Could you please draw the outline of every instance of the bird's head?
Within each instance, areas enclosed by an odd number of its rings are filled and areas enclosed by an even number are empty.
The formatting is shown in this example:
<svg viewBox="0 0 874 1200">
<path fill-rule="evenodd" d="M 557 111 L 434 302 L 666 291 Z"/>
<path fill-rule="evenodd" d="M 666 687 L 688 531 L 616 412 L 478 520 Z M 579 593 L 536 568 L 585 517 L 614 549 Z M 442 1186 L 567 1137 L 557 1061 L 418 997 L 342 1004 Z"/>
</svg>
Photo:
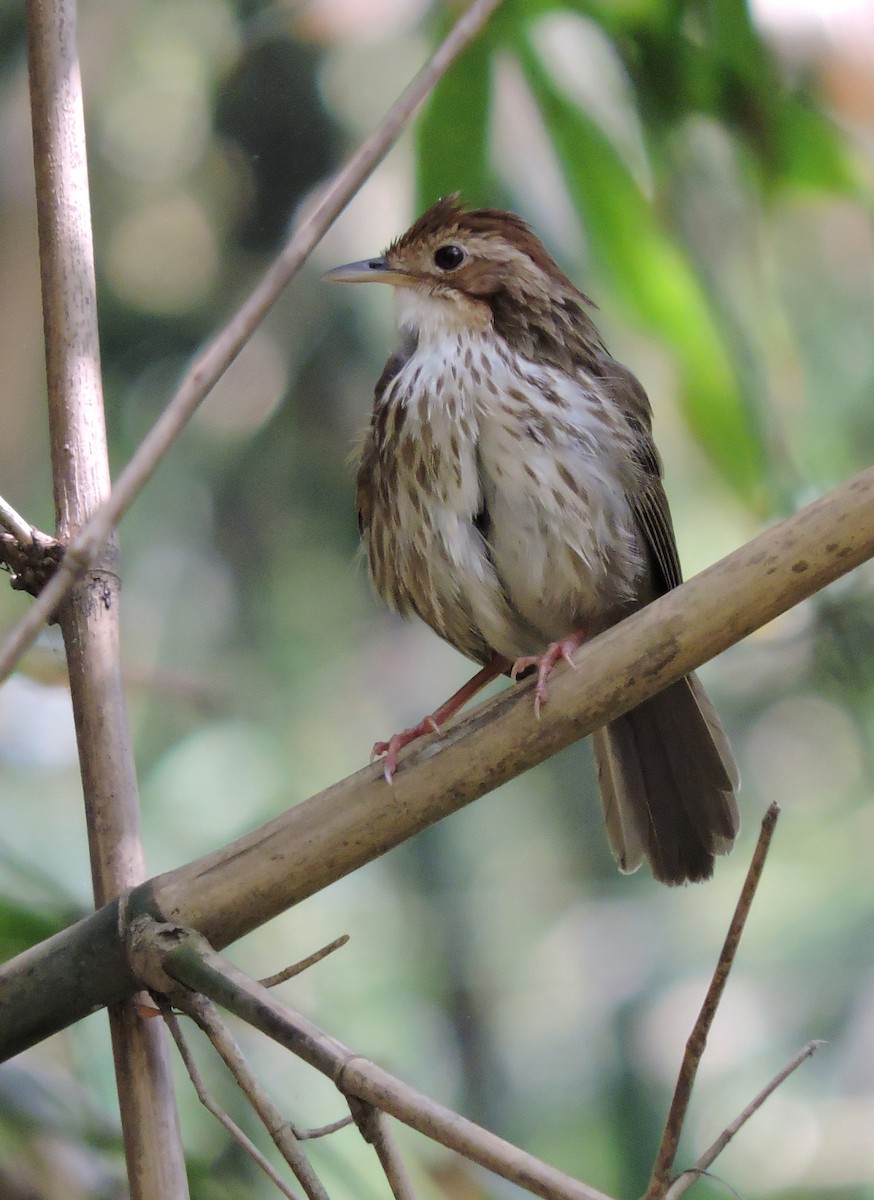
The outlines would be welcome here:
<svg viewBox="0 0 874 1200">
<path fill-rule="evenodd" d="M 558 267 L 526 223 L 514 214 L 496 209 L 469 210 L 454 195 L 440 199 L 380 256 L 336 267 L 323 277 L 336 282 L 382 282 L 395 286 L 401 323 L 421 332 L 432 324 L 494 326 L 499 333 L 508 320 L 518 320 L 520 312 L 533 320 L 541 320 L 558 305 L 577 307 L 586 300 Z"/>
</svg>

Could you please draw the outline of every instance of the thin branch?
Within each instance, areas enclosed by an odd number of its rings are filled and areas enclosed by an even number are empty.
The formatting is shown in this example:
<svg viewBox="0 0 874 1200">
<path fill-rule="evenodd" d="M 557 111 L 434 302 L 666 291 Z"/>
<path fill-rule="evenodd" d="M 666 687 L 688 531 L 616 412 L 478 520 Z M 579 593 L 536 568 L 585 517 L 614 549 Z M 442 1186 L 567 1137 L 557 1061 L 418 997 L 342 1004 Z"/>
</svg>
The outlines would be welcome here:
<svg viewBox="0 0 874 1200">
<path fill-rule="evenodd" d="M 761 877 L 780 810 L 778 804 L 772 804 L 763 819 L 757 844 L 709 987 L 687 1043 L 661 1143 L 644 1200 L 659 1200 L 665 1193 L 701 1058 L 728 979 Z"/>
<path fill-rule="evenodd" d="M 6 565 L 12 574 L 11 585 L 14 589 L 28 591 L 34 596 L 38 595 L 56 569 L 63 554 L 63 546 L 58 540 L 29 525 L 6 500 L 0 497 L 0 565 Z"/>
<path fill-rule="evenodd" d="M 350 935 L 344 934 L 300 961 L 274 974 L 264 978 L 259 981 L 264 988 L 272 988 L 295 977 L 348 943 Z"/>
<path fill-rule="evenodd" d="M 20 623 L 11 632 L 0 652 L 0 680 L 5 679 L 74 583 L 99 554 L 117 524 L 139 494 L 207 394 L 230 365 L 328 229 L 397 140 L 404 128 L 454 61 L 478 33 L 502 0 L 474 0 L 422 69 L 404 91 L 373 135 L 364 143 L 335 178 L 312 213 L 306 219 L 239 309 L 193 362 L 171 400 L 120 475 L 111 495 L 93 514 L 69 546 L 60 566 Z"/>
<path fill-rule="evenodd" d="M 416 1193 L 409 1173 L 397 1147 L 387 1116 L 371 1104 L 349 1097 L 350 1106 L 356 1123 L 364 1139 L 373 1146 L 384 1172 L 395 1200 L 417 1200 Z"/>
<path fill-rule="evenodd" d="M 550 681 L 550 698 L 539 723 L 534 720 L 530 684 L 523 683 L 476 707 L 467 718 L 404 752 L 392 788 L 386 785 L 378 764 L 359 771 L 222 848 L 134 889 L 123 905 L 125 915 L 149 914 L 200 930 L 220 948 L 637 705 L 874 554 L 874 468 L 870 468 L 582 647 L 575 655 L 578 671 L 557 669 Z M 137 990 L 119 940 L 120 906 L 115 903 L 0 967 L 0 1060 L 80 1019 L 96 1007 Z"/>
<path fill-rule="evenodd" d="M 365 1102 L 506 1179 L 547 1200 L 610 1200 L 604 1194 L 566 1175 L 425 1096 L 343 1045 L 308 1019 L 287 1006 L 213 950 L 201 936 L 189 930 L 140 918 L 136 923 L 130 946 L 135 968 L 151 990 L 173 990 L 174 981 L 224 1007 L 283 1046 L 334 1081 L 342 1094 Z M 180 1003 L 174 990 L 174 1005 Z"/>
<path fill-rule="evenodd" d="M 808 1043 L 784 1066 L 723 1131 L 710 1147 L 702 1154 L 693 1166 L 680 1174 L 671 1185 L 666 1194 L 665 1200 L 678 1200 L 712 1164 L 746 1122 L 752 1117 L 776 1089 L 804 1062 L 826 1043 L 820 1040 L 815 1040 Z"/>
<path fill-rule="evenodd" d="M 282 1116 L 254 1075 L 237 1043 L 210 1000 L 203 995 L 180 993 L 173 998 L 174 1005 L 193 1019 L 207 1035 L 266 1129 L 277 1148 L 294 1173 L 309 1200 L 329 1200 L 325 1189 L 299 1145 L 294 1126 Z"/>
<path fill-rule="evenodd" d="M 26 24 L 51 459 L 58 539 L 66 543 L 92 516 L 109 495 L 110 479 L 103 406 L 82 90 L 78 58 L 76 0 L 26 0 Z M 57 613 L 64 637 L 83 788 L 95 904 L 102 905 L 145 878 L 136 779 L 120 667 L 117 548 L 102 541 L 100 559 L 90 577 L 68 593 Z M 111 1009 L 109 1018 L 131 1200 L 183 1200 L 189 1194 L 165 1034 L 161 1025 L 141 1020 L 131 999 Z"/>
<path fill-rule="evenodd" d="M 202 1104 L 217 1120 L 242 1149 L 270 1179 L 287 1200 L 299 1200 L 298 1196 L 288 1186 L 269 1161 L 247 1135 L 211 1096 L 198 1069 L 178 1021 L 167 1001 L 160 1001 L 160 1012 L 176 1044 L 198 1098 Z"/>
<path fill-rule="evenodd" d="M 18 543 L 22 546 L 32 545 L 34 540 L 34 530 L 6 500 L 0 497 L 0 526 L 13 536 Z"/>
<path fill-rule="evenodd" d="M 350 1115 L 325 1125 L 308 1129 L 297 1129 L 297 1135 L 299 1141 L 318 1139 L 339 1131 L 354 1123 L 354 1118 Z"/>
</svg>

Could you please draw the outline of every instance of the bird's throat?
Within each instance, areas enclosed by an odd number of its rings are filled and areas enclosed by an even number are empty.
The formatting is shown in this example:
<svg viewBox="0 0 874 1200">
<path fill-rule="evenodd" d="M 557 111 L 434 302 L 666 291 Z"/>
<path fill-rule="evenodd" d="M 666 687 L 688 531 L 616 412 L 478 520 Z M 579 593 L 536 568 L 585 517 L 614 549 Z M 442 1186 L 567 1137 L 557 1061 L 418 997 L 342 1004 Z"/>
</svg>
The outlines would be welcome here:
<svg viewBox="0 0 874 1200">
<path fill-rule="evenodd" d="M 460 332 L 485 333 L 491 326 L 491 310 L 487 304 L 460 291 L 447 288 L 439 290 L 417 286 L 395 288 L 395 307 L 398 326 L 413 333 L 421 340 L 431 340 L 449 334 L 456 334 Z"/>
</svg>

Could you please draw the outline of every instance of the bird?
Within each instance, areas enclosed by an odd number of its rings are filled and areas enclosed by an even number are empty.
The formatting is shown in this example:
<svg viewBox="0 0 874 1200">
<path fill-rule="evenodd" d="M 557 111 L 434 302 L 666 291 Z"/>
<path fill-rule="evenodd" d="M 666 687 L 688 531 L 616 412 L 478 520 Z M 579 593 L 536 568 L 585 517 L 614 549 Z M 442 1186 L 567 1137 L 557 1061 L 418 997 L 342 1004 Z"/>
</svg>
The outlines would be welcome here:
<svg viewBox="0 0 874 1200">
<path fill-rule="evenodd" d="M 513 679 L 536 672 L 535 708 L 548 702 L 548 676 L 575 648 L 683 581 L 676 541 L 653 434 L 651 402 L 634 374 L 610 355 L 591 317 L 592 303 L 562 271 L 524 219 L 501 209 L 468 207 L 456 193 L 439 199 L 379 256 L 336 267 L 323 277 L 330 282 L 380 282 L 393 287 L 399 339 L 379 378 L 358 465 L 356 493 L 358 524 L 373 584 L 380 597 L 401 615 L 414 614 L 481 669 L 464 687 L 420 723 L 375 746 L 390 784 L 402 747 L 442 725 L 485 684 L 505 673 Z M 696 675 L 688 675 L 593 734 L 594 755 L 609 844 L 622 872 L 631 873 L 646 860 L 656 880 L 673 885 L 710 878 L 716 855 L 729 852 L 738 832 L 737 768 L 720 720 Z"/>
</svg>

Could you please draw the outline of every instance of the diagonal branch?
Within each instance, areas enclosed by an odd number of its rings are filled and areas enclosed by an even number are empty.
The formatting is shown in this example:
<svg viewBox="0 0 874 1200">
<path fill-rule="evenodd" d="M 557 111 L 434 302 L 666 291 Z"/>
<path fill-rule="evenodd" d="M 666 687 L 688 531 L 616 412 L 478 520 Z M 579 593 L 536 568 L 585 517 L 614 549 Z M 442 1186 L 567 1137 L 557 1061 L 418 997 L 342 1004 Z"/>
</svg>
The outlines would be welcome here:
<svg viewBox="0 0 874 1200">
<path fill-rule="evenodd" d="M 558 669 L 550 683 L 550 700 L 539 723 L 534 720 L 530 684 L 522 684 L 479 706 L 464 720 L 403 754 L 392 788 L 386 785 L 379 764 L 364 768 L 225 847 L 136 888 L 122 905 L 111 905 L 0 967 L 0 1058 L 14 1054 L 104 1004 L 136 989 L 124 956 L 119 924 L 142 912 L 198 929 L 220 948 L 618 716 L 874 555 L 874 471 L 873 467 L 762 534 L 742 548 L 581 648 L 575 655 L 578 671 Z"/>
<path fill-rule="evenodd" d="M 160 1001 L 160 1012 L 176 1044 L 192 1084 L 201 1103 L 216 1119 L 231 1137 L 268 1177 L 287 1200 L 298 1200 L 297 1195 L 288 1186 L 269 1161 L 247 1135 L 217 1103 L 211 1096 L 199 1071 L 186 1041 L 179 1022 L 168 1002 Z"/>
<path fill-rule="evenodd" d="M 195 993 L 175 993 L 173 1003 L 194 1020 L 205 1033 L 229 1069 L 282 1156 L 292 1169 L 308 1200 L 328 1200 L 327 1193 L 300 1145 L 296 1130 L 290 1122 L 284 1119 L 254 1075 L 237 1043 L 210 1000 Z"/>
<path fill-rule="evenodd" d="M 367 1142 L 373 1146 L 388 1181 L 394 1200 L 416 1200 L 416 1193 L 409 1173 L 397 1147 L 387 1116 L 374 1106 L 348 1096 L 359 1130 Z"/>
<path fill-rule="evenodd" d="M 0 650 L 0 681 L 7 677 L 76 580 L 102 550 L 115 527 L 159 465 L 204 398 L 225 372 L 325 233 L 399 137 L 404 128 L 444 74 L 486 22 L 502 0 L 473 0 L 436 51 L 395 103 L 378 129 L 357 151 L 334 179 L 314 211 L 309 215 L 236 313 L 193 362 L 176 392 L 119 477 L 111 495 L 101 504 L 69 545 L 61 565 Z"/>
<path fill-rule="evenodd" d="M 347 944 L 349 938 L 349 934 L 343 934 L 318 950 L 299 961 L 259 981 L 262 986 L 268 989 L 279 985 L 297 976 Z"/>
<path fill-rule="evenodd" d="M 712 1164 L 729 1143 L 742 1126 L 752 1117 L 776 1089 L 799 1067 L 819 1049 L 825 1044 L 821 1041 L 817 1040 L 808 1043 L 783 1067 L 722 1132 L 709 1148 L 699 1157 L 694 1166 L 684 1171 L 673 1181 L 665 1194 L 665 1200 L 678 1200 Z"/>
<path fill-rule="evenodd" d="M 6 500 L 0 497 L 0 526 L 22 546 L 33 544 L 36 531 L 26 521 Z"/>
<path fill-rule="evenodd" d="M 179 997 L 178 984 L 226 1008 L 330 1078 L 344 1095 L 392 1116 L 434 1140 L 546 1200 L 610 1200 L 605 1194 L 560 1172 L 422 1094 L 347 1047 L 278 999 L 216 952 L 200 935 L 177 926 L 140 919 L 132 930 L 132 957 L 150 990 L 171 992 L 174 1004 L 186 1004 Z M 380 1156 L 405 1200 L 410 1186 L 382 1129 L 372 1130 L 381 1146 Z M 367 1126 L 366 1113 L 351 1105 L 357 1121 Z"/>
<path fill-rule="evenodd" d="M 686 1046 L 661 1143 L 644 1200 L 660 1200 L 665 1194 L 683 1127 L 694 1083 L 710 1030 L 721 1000 L 760 881 L 780 811 L 778 805 L 772 803 L 763 819 L 755 851 L 710 984 Z"/>
</svg>

